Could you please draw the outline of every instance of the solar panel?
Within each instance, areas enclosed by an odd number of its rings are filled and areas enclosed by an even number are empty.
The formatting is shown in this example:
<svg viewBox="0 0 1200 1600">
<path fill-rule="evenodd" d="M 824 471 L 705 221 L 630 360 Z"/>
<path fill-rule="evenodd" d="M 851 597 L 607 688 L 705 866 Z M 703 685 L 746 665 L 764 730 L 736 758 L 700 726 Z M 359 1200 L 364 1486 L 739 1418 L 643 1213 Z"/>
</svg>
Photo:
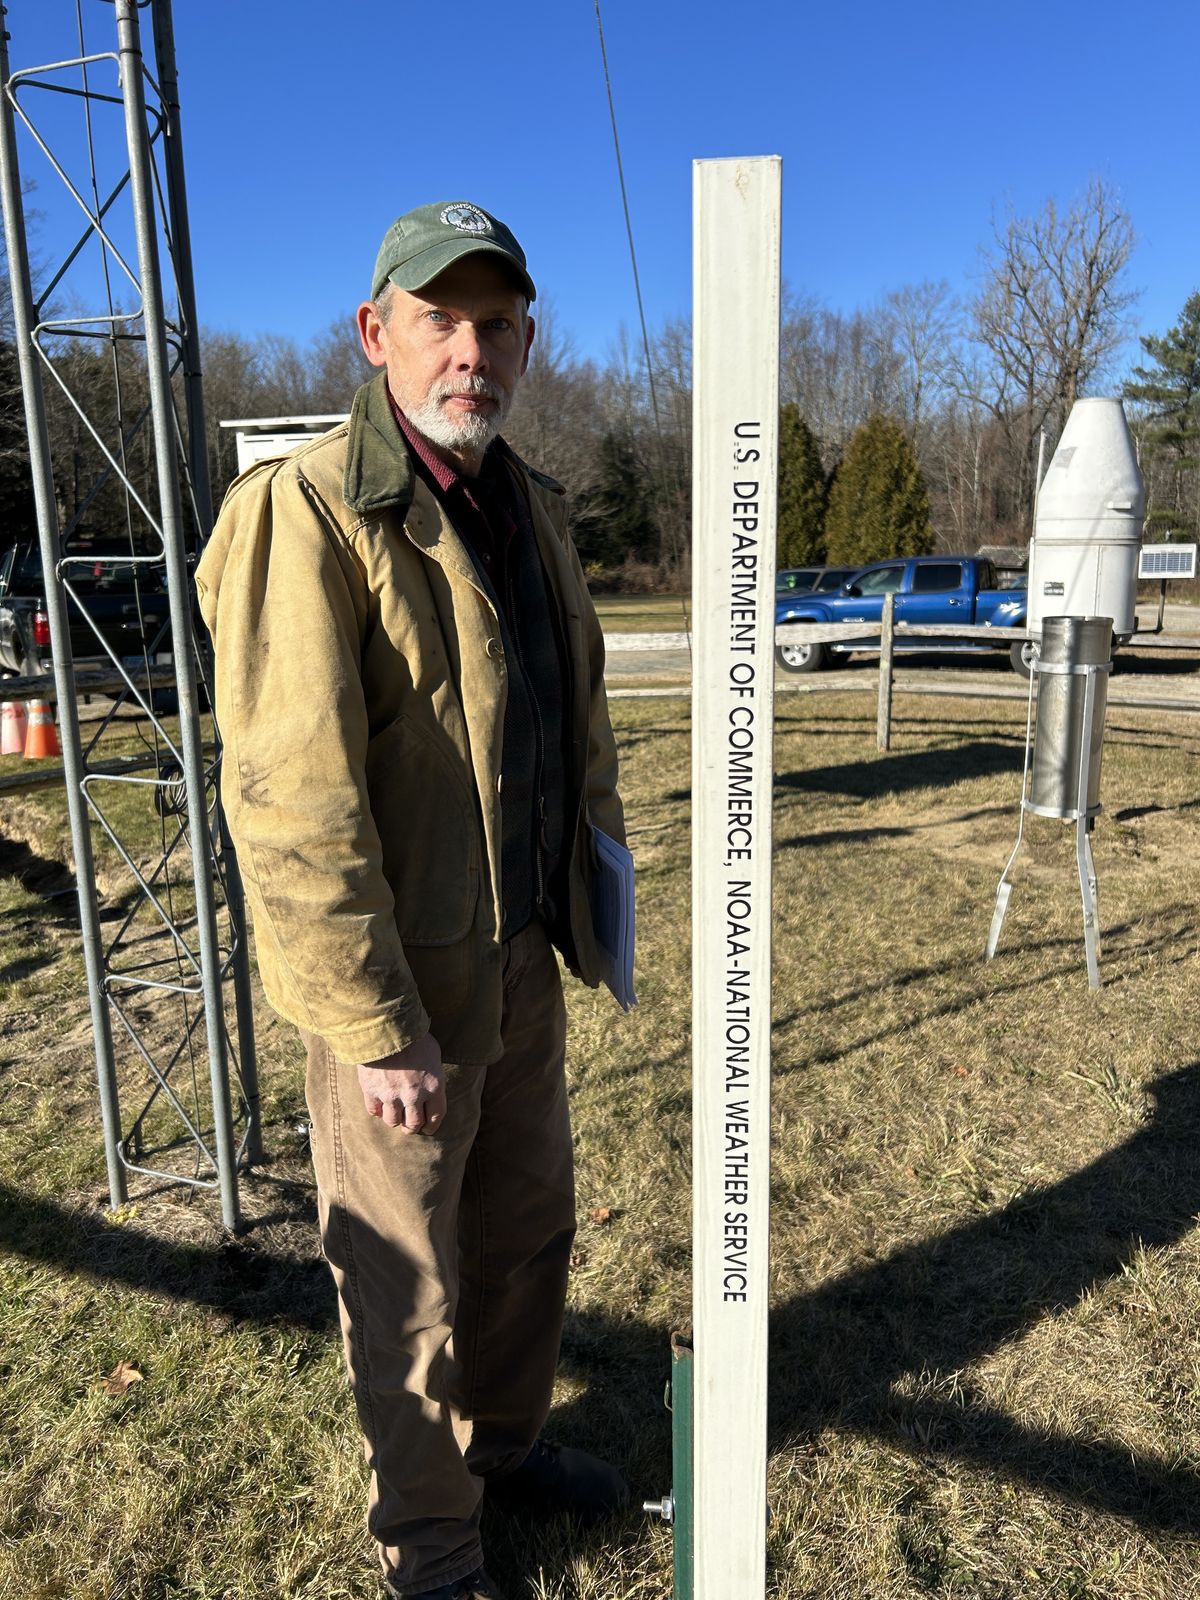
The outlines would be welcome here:
<svg viewBox="0 0 1200 1600">
<path fill-rule="evenodd" d="M 1139 554 L 1138 577 L 1150 579 L 1194 579 L 1197 574 L 1197 543 L 1172 543 L 1170 544 L 1142 545 Z"/>
</svg>

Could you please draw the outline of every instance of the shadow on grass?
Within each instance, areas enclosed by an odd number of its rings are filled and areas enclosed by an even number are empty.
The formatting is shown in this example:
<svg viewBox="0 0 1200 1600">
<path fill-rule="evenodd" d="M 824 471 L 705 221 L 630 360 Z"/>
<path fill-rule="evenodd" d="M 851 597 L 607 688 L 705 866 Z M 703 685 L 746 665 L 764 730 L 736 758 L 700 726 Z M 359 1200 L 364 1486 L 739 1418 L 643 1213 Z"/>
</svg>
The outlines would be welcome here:
<svg viewBox="0 0 1200 1600">
<path fill-rule="evenodd" d="M 1008 740 L 993 738 L 948 747 L 880 755 L 873 752 L 863 760 L 778 774 L 775 781 L 777 790 L 827 793 L 867 799 L 1005 774 L 1020 774 L 1024 765 L 1024 735 Z"/>
<path fill-rule="evenodd" d="M 866 843 L 881 839 L 914 837 L 927 830 L 935 828 L 942 829 L 958 824 L 1012 816 L 1017 808 L 1013 806 L 999 804 L 976 808 L 947 817 L 939 816 L 928 822 L 915 822 L 907 825 L 850 827 L 780 838 L 777 831 L 773 846 L 776 851 L 795 848 L 813 848 L 852 843 Z"/>
<path fill-rule="evenodd" d="M 1113 813 L 1113 821 L 1120 823 L 1126 823 L 1150 815 L 1162 814 L 1167 815 L 1186 812 L 1200 808 L 1200 797 L 1171 806 L 1165 806 L 1158 804 L 1150 804 L 1128 807 Z"/>
<path fill-rule="evenodd" d="M 1022 943 L 1018 951 L 1001 949 L 995 969 L 998 975 L 1013 970 L 1003 959 L 1018 952 L 1021 960 L 1021 975 L 987 980 L 982 975 L 992 964 L 982 955 L 974 963 L 982 978 L 974 988 L 960 990 L 949 1000 L 906 1013 L 898 1022 L 789 1062 L 777 1061 L 774 1071 L 777 1077 L 812 1065 L 836 1062 L 872 1045 L 901 1036 L 926 1023 L 961 1014 L 975 1005 L 1035 989 L 1078 971 L 1083 958 L 1082 932 L 1078 940 L 1056 937 Z M 1196 954 L 1195 931 L 1187 907 L 1168 907 L 1158 915 L 1158 920 L 1177 916 L 1176 925 L 1163 927 L 1157 935 L 1140 939 L 1136 947 L 1139 958 L 1151 953 L 1169 953 L 1180 960 Z M 1111 991 L 1127 980 L 1127 973 L 1112 965 L 1113 944 L 1136 925 L 1122 922 L 1105 929 L 1106 985 Z M 784 1028 L 808 1014 L 827 1013 L 872 991 L 860 989 L 808 1008 L 798 1009 L 774 1022 L 774 1028 Z M 900 990 L 914 982 L 925 981 L 952 970 L 962 973 L 965 969 L 962 961 L 915 969 L 894 979 L 888 988 Z M 1035 951 L 1045 952 L 1061 951 L 1064 957 L 1058 967 L 1023 976 L 1028 956 Z"/>
<path fill-rule="evenodd" d="M 916 830 L 910 826 L 884 826 L 880 825 L 826 830 L 814 833 L 797 835 L 784 839 L 775 839 L 774 850 L 801 848 L 812 849 L 851 844 L 864 844 L 887 839 L 910 838 Z"/>
<path fill-rule="evenodd" d="M 217 1247 L 173 1241 L 112 1220 L 107 1213 L 64 1206 L 51 1198 L 26 1195 L 0 1182 L 0 1249 L 59 1269 L 220 1311 L 233 1322 L 282 1323 L 315 1330 L 336 1329 L 337 1319 L 333 1287 L 326 1266 L 317 1254 L 315 1192 L 297 1185 L 283 1207 L 256 1225 L 311 1223 L 312 1256 L 257 1249 L 248 1239 L 226 1240 Z"/>
<path fill-rule="evenodd" d="M 1127 1141 L 1062 1181 L 1031 1190 L 997 1210 L 964 1221 L 943 1235 L 909 1244 L 793 1296 L 774 1310 L 771 1323 L 771 1441 L 777 1449 L 817 1441 L 829 1429 L 879 1439 L 935 1467 L 940 1458 L 964 1461 L 1080 1505 L 1126 1517 L 1145 1530 L 1190 1533 L 1200 1522 L 1200 1476 L 1193 1466 L 1140 1456 L 1128 1444 L 1094 1434 L 1032 1425 L 984 1400 L 959 1375 L 964 1367 L 1017 1340 L 1043 1318 L 1059 1314 L 1135 1265 L 1140 1251 L 1170 1249 L 1193 1230 L 1200 1209 L 1200 1065 L 1199 1060 L 1152 1083 L 1147 1120 Z M 92 1214 L 2 1188 L 0 1192 L 0 1246 L 27 1259 L 220 1310 L 235 1321 L 335 1333 L 333 1293 L 322 1261 L 256 1251 L 244 1244 L 207 1248 L 168 1243 Z M 669 1475 L 668 1426 L 659 1406 L 667 1363 L 666 1330 L 642 1320 L 573 1310 L 564 1332 L 562 1370 L 582 1391 L 552 1415 L 551 1432 L 627 1462 L 639 1497 L 664 1493 Z M 536 1560 L 551 1570 L 568 1555 L 560 1532 L 535 1536 Z M 517 1530 L 499 1536 L 499 1578 L 527 1559 Z M 583 1543 L 645 1538 L 632 1517 L 616 1529 L 586 1535 Z M 297 1190 L 292 1215 L 311 1211 L 311 1197 Z"/>
<path fill-rule="evenodd" d="M 65 899 L 75 891 L 75 880 L 72 871 L 60 859 L 43 857 L 32 850 L 25 841 L 0 834 L 0 878 L 15 878 L 27 891 L 48 900 L 61 897 Z"/>
<path fill-rule="evenodd" d="M 1002 737 L 951 746 L 883 755 L 873 752 L 860 759 L 844 763 L 775 774 L 775 792 L 827 793 L 865 800 L 921 789 L 943 787 L 957 782 L 1000 775 L 1020 774 L 1024 766 L 1024 734 L 1006 740 Z M 691 790 L 689 786 L 670 791 L 664 798 L 676 802 L 691 802 Z"/>
<path fill-rule="evenodd" d="M 854 988 L 831 992 L 808 1005 L 797 1006 L 775 1018 L 772 1029 L 775 1035 L 805 1017 L 826 1015 L 881 992 L 881 985 L 864 983 Z M 961 974 L 967 967 L 974 966 L 981 974 L 993 968 L 981 951 L 973 963 L 958 957 L 912 967 L 891 977 L 886 984 L 886 991 L 899 993 L 917 984 L 939 979 L 951 973 Z M 1022 942 L 1020 949 L 1023 957 L 1059 952 L 1068 958 L 1063 967 L 1041 973 L 1033 980 L 1022 980 L 1016 987 L 1028 987 L 1031 982 L 1055 982 L 1065 971 L 1077 966 L 1082 937 L 1047 936 Z M 943 1016 L 968 1007 L 989 994 L 998 996 L 1012 991 L 998 982 L 986 990 L 966 993 L 957 1003 L 920 1013 L 907 1011 L 901 1031 L 906 1031 L 935 1016 Z M 1105 939 L 1111 942 L 1132 929 L 1133 923 L 1125 922 L 1105 928 Z M 1179 906 L 1165 909 L 1162 915 L 1184 914 L 1188 907 Z M 1172 943 L 1176 935 L 1169 933 L 1160 937 L 1159 944 Z"/>
<path fill-rule="evenodd" d="M 1116 1440 L 1033 1427 L 990 1406 L 954 1379 L 961 1368 L 1020 1337 L 1041 1318 L 1068 1309 L 1094 1288 L 1126 1271 L 1141 1250 L 1169 1248 L 1193 1230 L 1200 1207 L 1200 1061 L 1151 1084 L 1152 1110 L 1142 1128 L 1124 1143 L 1061 1182 L 1031 1192 L 938 1238 L 903 1247 L 877 1262 L 854 1268 L 781 1306 L 772 1318 L 772 1431 L 776 1443 L 831 1427 L 883 1437 L 926 1458 L 958 1457 L 1077 1502 L 1129 1517 L 1146 1529 L 1193 1530 L 1200 1519 L 1200 1477 L 1194 1469 L 1145 1458 Z M 905 1378 L 922 1379 L 932 1395 L 914 1402 L 895 1393 Z"/>
<path fill-rule="evenodd" d="M 1200 668 L 1200 659 L 1190 653 L 1158 649 L 1150 649 L 1139 652 L 1135 646 L 1118 651 L 1113 660 L 1113 676 L 1135 674 L 1140 677 L 1182 677 L 1193 676 Z"/>
<path fill-rule="evenodd" d="M 0 879 L 15 880 L 28 895 L 35 896 L 41 903 L 33 915 L 29 901 L 12 905 L 0 912 L 0 933 L 16 935 L 35 923 L 42 928 L 50 924 L 61 926 L 78 925 L 78 916 L 74 874 L 61 860 L 40 855 L 24 841 L 0 834 Z M 53 947 L 43 947 L 34 954 L 24 954 L 0 966 L 0 984 L 17 982 L 50 965 L 57 959 L 58 952 Z"/>
<path fill-rule="evenodd" d="M 908 1034 L 921 1025 L 960 1014 L 975 1006 L 1078 976 L 1084 959 L 1082 933 L 1078 936 L 1050 936 L 1026 939 L 990 962 L 981 952 L 974 960 L 953 959 L 916 966 L 895 975 L 886 986 L 889 992 L 901 993 L 915 985 L 933 982 L 952 973 L 960 979 L 969 968 L 979 973 L 978 983 L 941 1003 L 908 1009 L 892 1024 L 849 1041 L 788 1058 L 787 1047 L 779 1036 L 807 1018 L 828 1016 L 881 992 L 878 983 L 827 993 L 822 999 L 778 1013 L 773 1020 L 774 1076 L 778 1078 L 819 1065 L 834 1063 L 870 1046 Z M 1165 907 L 1154 919 L 1165 924 L 1153 937 L 1141 937 L 1135 948 L 1139 958 L 1154 952 L 1170 961 L 1190 960 L 1197 950 L 1190 906 L 1182 904 Z M 1105 983 L 1110 990 L 1128 980 L 1118 958 L 1127 949 L 1119 942 L 1134 930 L 1141 932 L 1145 924 L 1127 921 L 1107 926 L 1104 931 Z M 690 1109 L 690 1090 L 682 1087 L 677 1094 L 655 1093 L 654 1104 L 659 1115 L 682 1115 Z M 686 1039 L 654 1058 L 658 1073 L 686 1066 L 691 1043 Z M 606 1075 L 638 1083 L 644 1078 L 645 1064 L 640 1058 L 626 1065 L 606 1064 Z M 1026 969 L 1034 955 L 1059 957 L 1056 963 L 1029 974 Z M 1021 965 L 1016 970 L 1005 958 L 1017 954 Z"/>
<path fill-rule="evenodd" d="M 1127 1518 L 1144 1530 L 1190 1536 L 1200 1519 L 1200 1475 L 1193 1466 L 1140 1455 L 1125 1442 L 1082 1431 L 1033 1426 L 989 1403 L 959 1376 L 963 1368 L 1016 1341 L 1042 1319 L 1069 1310 L 1088 1294 L 1133 1266 L 1141 1251 L 1168 1249 L 1193 1231 L 1200 1208 L 1200 1060 L 1153 1082 L 1147 1121 L 1130 1139 L 1059 1183 L 1031 1190 L 1007 1205 L 845 1272 L 778 1305 L 770 1319 L 771 1448 L 808 1444 L 820 1451 L 819 1436 L 831 1430 L 878 1439 L 936 1469 L 939 1460 L 960 1460 L 1075 1504 Z M 631 1324 L 578 1315 L 569 1321 L 563 1364 L 570 1368 L 582 1358 L 594 1389 L 554 1416 L 554 1427 L 586 1444 L 603 1438 L 602 1409 L 633 1383 L 645 1383 L 648 1366 L 666 1367 L 661 1335 Z M 638 1486 L 650 1494 L 661 1494 L 668 1475 L 664 1442 L 658 1458 L 661 1477 Z"/>
</svg>

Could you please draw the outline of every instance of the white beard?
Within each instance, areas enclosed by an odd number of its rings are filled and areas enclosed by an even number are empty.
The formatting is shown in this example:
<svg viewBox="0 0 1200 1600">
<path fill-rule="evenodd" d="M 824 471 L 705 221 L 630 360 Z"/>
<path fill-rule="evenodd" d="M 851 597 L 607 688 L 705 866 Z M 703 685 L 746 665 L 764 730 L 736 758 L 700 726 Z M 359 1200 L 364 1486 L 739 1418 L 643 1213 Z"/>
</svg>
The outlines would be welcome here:
<svg viewBox="0 0 1200 1600">
<path fill-rule="evenodd" d="M 422 403 L 407 412 L 408 420 L 418 432 L 436 446 L 449 451 L 482 454 L 500 431 L 511 405 L 511 396 L 504 393 L 499 386 L 481 376 L 452 386 L 440 386 L 430 391 Z M 464 393 L 482 395 L 496 402 L 496 409 L 488 415 L 476 412 L 454 415 L 443 408 L 442 401 L 452 395 Z"/>
</svg>

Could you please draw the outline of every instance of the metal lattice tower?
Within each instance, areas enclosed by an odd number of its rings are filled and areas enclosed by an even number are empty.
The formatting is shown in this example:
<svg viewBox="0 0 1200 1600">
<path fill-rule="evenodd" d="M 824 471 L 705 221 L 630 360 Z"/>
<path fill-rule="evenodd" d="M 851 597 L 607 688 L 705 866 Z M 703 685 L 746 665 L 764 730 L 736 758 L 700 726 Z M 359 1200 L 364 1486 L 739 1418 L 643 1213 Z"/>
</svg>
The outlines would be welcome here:
<svg viewBox="0 0 1200 1600">
<path fill-rule="evenodd" d="M 6 685 L 8 697 L 50 692 L 57 699 L 112 1205 L 125 1202 L 130 1174 L 219 1190 L 224 1223 L 238 1224 L 237 1165 L 260 1155 L 253 1022 L 241 884 L 217 803 L 219 740 L 209 711 L 207 650 L 195 618 L 192 571 L 212 518 L 170 0 L 113 0 L 85 9 L 81 0 L 60 0 L 68 59 L 11 70 L 8 33 L 0 41 L 0 174 L 17 343 L 53 652 L 53 678 Z M 21 185 L 33 178 L 42 210 L 61 207 L 79 218 L 80 231 L 61 259 L 33 273 Z M 134 592 L 133 648 L 117 651 L 98 625 L 98 596 L 117 573 Z M 111 694 L 97 721 L 82 718 L 84 686 Z M 152 56 L 144 54 L 141 12 L 151 24 Z"/>
</svg>

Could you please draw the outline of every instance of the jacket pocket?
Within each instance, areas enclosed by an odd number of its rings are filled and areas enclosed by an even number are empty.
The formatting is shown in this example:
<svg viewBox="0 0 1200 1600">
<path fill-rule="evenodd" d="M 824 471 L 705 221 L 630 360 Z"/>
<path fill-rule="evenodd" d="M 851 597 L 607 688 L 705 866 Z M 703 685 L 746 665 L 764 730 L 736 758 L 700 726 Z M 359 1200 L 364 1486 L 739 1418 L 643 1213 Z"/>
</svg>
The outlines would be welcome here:
<svg viewBox="0 0 1200 1600">
<path fill-rule="evenodd" d="M 367 745 L 366 774 L 371 806 L 382 845 L 384 874 L 394 894 L 396 924 L 403 943 L 444 947 L 464 939 L 473 926 L 479 893 L 480 849 L 474 795 L 461 770 L 459 754 L 449 739 L 402 714 Z"/>
</svg>

